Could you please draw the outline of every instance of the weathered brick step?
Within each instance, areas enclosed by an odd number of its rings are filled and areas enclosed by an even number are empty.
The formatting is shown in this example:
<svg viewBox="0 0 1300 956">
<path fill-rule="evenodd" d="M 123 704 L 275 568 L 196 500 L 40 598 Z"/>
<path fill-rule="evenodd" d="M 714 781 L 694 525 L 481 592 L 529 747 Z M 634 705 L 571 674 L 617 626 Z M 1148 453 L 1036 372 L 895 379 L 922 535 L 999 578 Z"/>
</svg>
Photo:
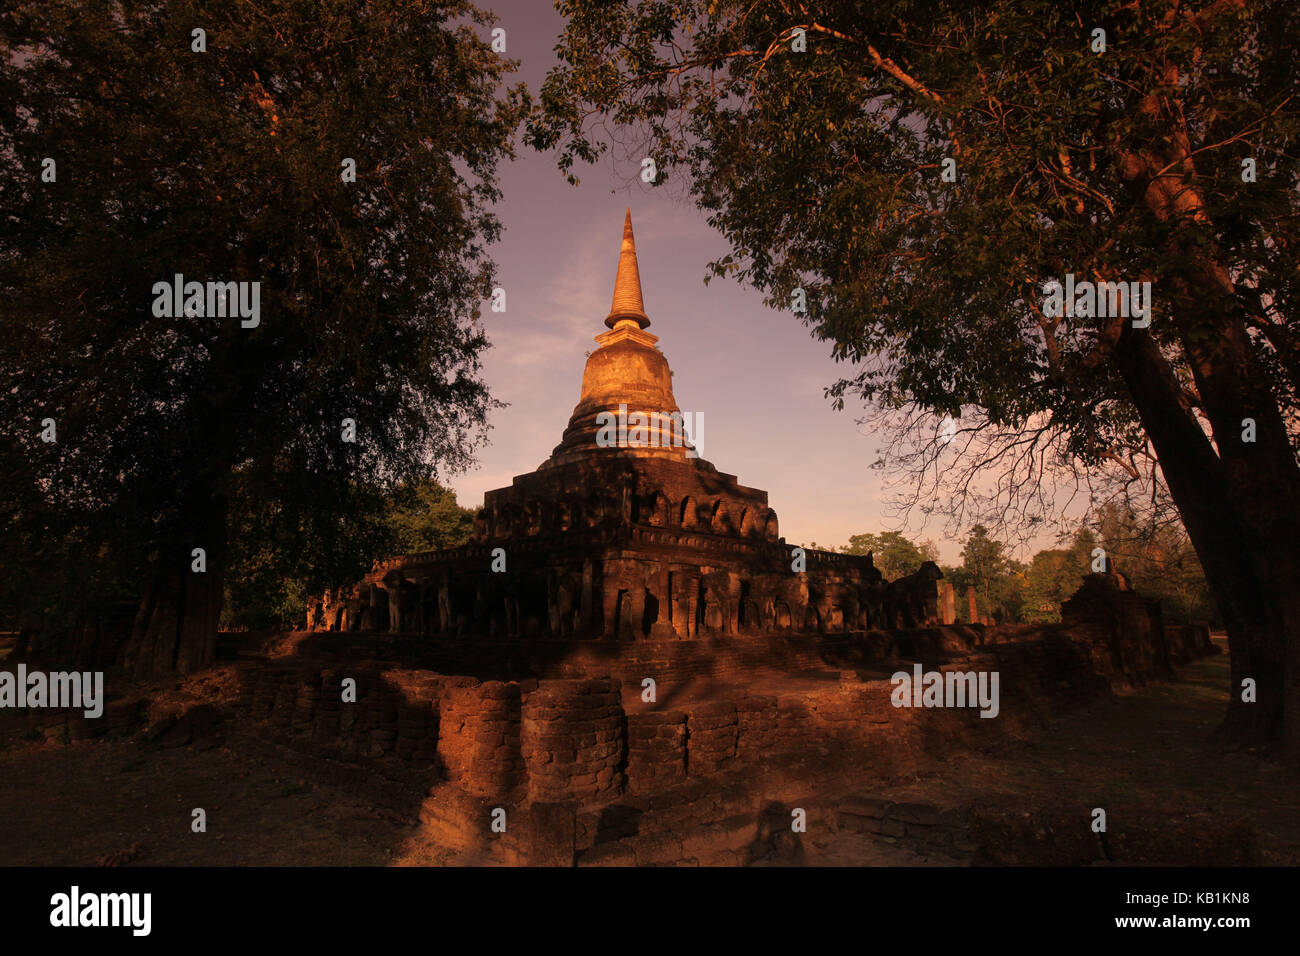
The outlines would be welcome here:
<svg viewBox="0 0 1300 956">
<path fill-rule="evenodd" d="M 973 853 L 976 847 L 971 838 L 971 807 L 943 808 L 930 803 L 898 802 L 872 796 L 864 795 L 847 798 L 838 805 L 835 822 L 839 829 L 920 843 L 959 855 Z"/>
<path fill-rule="evenodd" d="M 694 827 L 684 832 L 660 831 L 600 844 L 580 854 L 577 861 L 579 866 L 643 866 L 715 863 L 738 865 L 747 862 L 747 851 L 759 841 L 761 826 L 753 814 L 732 816 L 717 822 Z"/>
</svg>

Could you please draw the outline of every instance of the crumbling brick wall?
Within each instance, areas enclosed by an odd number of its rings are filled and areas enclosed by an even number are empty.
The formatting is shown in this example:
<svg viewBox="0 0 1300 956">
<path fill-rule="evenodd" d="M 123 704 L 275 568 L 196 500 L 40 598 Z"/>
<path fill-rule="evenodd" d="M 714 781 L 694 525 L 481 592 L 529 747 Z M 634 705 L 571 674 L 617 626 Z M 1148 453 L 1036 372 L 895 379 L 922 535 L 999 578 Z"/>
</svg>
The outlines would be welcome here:
<svg viewBox="0 0 1300 956">
<path fill-rule="evenodd" d="M 448 688 L 441 713 L 438 751 L 450 778 L 469 793 L 487 796 L 503 796 L 515 790 L 522 783 L 524 766 L 521 750 L 520 726 L 522 697 L 519 684 L 489 681 L 481 684 Z"/>
<path fill-rule="evenodd" d="M 751 695 L 736 700 L 737 718 L 737 736 L 736 755 L 740 764 L 756 761 L 772 751 L 778 743 L 778 702 L 776 697 Z"/>
<path fill-rule="evenodd" d="M 522 752 L 527 771 L 528 795 L 535 801 L 577 800 L 581 802 L 595 801 L 620 791 L 623 785 L 622 767 L 625 753 L 624 715 L 621 703 L 621 682 L 610 677 L 584 680 L 544 680 L 524 701 L 522 712 Z"/>
<path fill-rule="evenodd" d="M 501 682 L 362 661 L 327 665 L 301 657 L 241 665 L 238 711 L 245 727 L 313 757 L 333 758 L 323 766 L 373 774 L 414 789 L 421 820 L 447 837 L 465 830 L 467 845 L 512 847 L 518 859 L 564 857 L 572 838 L 578 852 L 634 836 L 656 817 L 681 803 L 702 820 L 739 813 L 730 803 L 708 806 L 708 793 L 815 745 L 848 745 L 860 766 L 887 774 L 1040 721 L 1046 716 L 1140 678 L 1143 672 L 1112 652 L 1114 635 L 1104 622 L 1078 622 L 1016 629 L 1004 639 L 948 646 L 921 631 L 887 645 L 891 657 L 866 678 L 857 670 L 840 670 L 841 681 L 778 696 L 745 694 L 677 703 L 674 709 L 624 713 L 619 679 L 607 677 Z M 889 672 L 920 660 L 926 670 L 999 671 L 1001 704 L 998 720 L 982 720 L 975 708 L 894 708 Z M 1167 628 L 1162 642 L 1171 659 L 1192 659 L 1214 649 L 1203 628 Z M 487 829 L 490 811 L 506 807 L 516 827 L 504 841 Z M 357 703 L 342 703 L 342 680 L 357 680 Z M 639 647 L 643 660 L 667 667 L 657 648 Z M 535 818 L 518 812 L 537 806 L 553 808 Z M 554 824 L 575 811 L 580 825 Z M 700 858 L 700 851 L 681 849 L 682 858 Z M 903 821 L 907 827 L 926 827 L 924 820 Z M 533 830 L 546 838 L 534 848 Z M 909 660 L 902 650 L 922 651 Z"/>
<path fill-rule="evenodd" d="M 627 715 L 627 778 L 629 790 L 639 793 L 665 789 L 681 784 L 686 774 L 686 713 L 679 711 L 654 711 Z"/>
<path fill-rule="evenodd" d="M 735 700 L 723 700 L 696 704 L 691 707 L 687 722 L 687 767 L 689 775 L 698 776 L 708 775 L 729 769 L 736 763 L 738 730 L 737 708 Z"/>
</svg>

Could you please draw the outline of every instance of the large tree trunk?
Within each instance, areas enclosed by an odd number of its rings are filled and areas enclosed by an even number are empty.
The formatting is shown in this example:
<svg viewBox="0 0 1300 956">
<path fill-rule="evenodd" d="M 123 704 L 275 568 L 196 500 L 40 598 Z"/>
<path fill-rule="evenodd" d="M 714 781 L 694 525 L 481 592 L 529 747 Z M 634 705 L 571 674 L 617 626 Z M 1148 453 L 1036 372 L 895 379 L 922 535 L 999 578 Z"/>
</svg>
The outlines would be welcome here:
<svg viewBox="0 0 1300 956">
<path fill-rule="evenodd" d="M 1247 676 L 1256 678 L 1269 718 L 1268 734 L 1279 733 L 1288 748 L 1300 753 L 1300 476 L 1281 415 L 1242 324 L 1230 317 L 1211 338 L 1199 334 L 1200 326 L 1187 301 L 1195 296 L 1205 309 L 1229 311 L 1232 304 L 1223 290 L 1227 277 L 1217 276 L 1218 282 L 1201 281 L 1190 286 L 1177 317 L 1203 406 L 1213 430 L 1227 493 L 1244 532 L 1237 548 L 1264 592 L 1259 609 L 1263 627 L 1251 650 L 1254 669 L 1278 668 L 1279 674 L 1269 674 L 1268 691 L 1278 699 L 1264 701 L 1265 684 L 1256 673 L 1234 673 L 1237 704 L 1229 719 L 1250 728 L 1251 722 L 1242 712 L 1256 705 L 1240 705 L 1240 681 Z M 1243 427 L 1247 419 L 1255 423 L 1255 441 L 1243 441 Z"/>
<path fill-rule="evenodd" d="M 1165 307 L 1155 320 L 1169 322 L 1192 372 L 1201 409 L 1213 432 L 1213 443 L 1206 437 L 1170 367 L 1147 332 L 1125 328 L 1114 356 L 1141 416 L 1228 629 L 1233 681 L 1225 730 L 1240 741 L 1281 740 L 1291 753 L 1300 755 L 1300 472 L 1277 401 L 1260 366 L 1230 274 L 1207 236 L 1216 234 L 1199 187 L 1190 136 L 1184 122 L 1177 68 L 1161 66 L 1162 86 L 1143 99 L 1139 109 L 1150 119 L 1167 124 L 1168 134 L 1158 146 L 1128 151 L 1122 157 L 1122 170 L 1139 204 L 1165 234 L 1169 260 L 1181 265 L 1160 294 Z M 1243 680 L 1255 681 L 1257 702 L 1242 701 Z M 1243 441 L 1245 420 L 1255 422 L 1255 441 Z"/>
<path fill-rule="evenodd" d="M 1236 548 L 1238 559 L 1248 564 L 1263 593 L 1258 611 L 1264 627 L 1250 649 L 1253 668 L 1279 669 L 1268 677 L 1269 700 L 1264 699 L 1265 683 L 1258 673 L 1234 673 L 1238 705 L 1230 715 L 1232 722 L 1243 721 L 1242 711 L 1253 705 L 1240 705 L 1240 679 L 1255 677 L 1269 717 L 1269 734 L 1279 733 L 1288 747 L 1300 753 L 1300 557 L 1300 475 L 1281 416 L 1242 324 L 1229 317 L 1210 338 L 1199 334 L 1203 325 L 1191 313 L 1189 299 L 1198 298 L 1203 309 L 1227 311 L 1231 306 L 1220 285 L 1202 281 L 1190 285 L 1176 316 L 1204 409 L 1213 429 L 1227 495 L 1244 532 Z M 1248 418 L 1255 424 L 1255 441 L 1243 441 L 1243 427 Z"/>
<path fill-rule="evenodd" d="M 153 577 L 142 598 L 123 657 L 123 666 L 133 675 L 146 679 L 173 673 L 187 674 L 208 667 L 214 662 L 217 632 L 224 599 L 224 575 L 227 551 L 227 507 L 223 493 L 215 490 L 212 482 L 204 482 L 203 487 L 187 497 L 181 521 L 191 532 L 176 537 L 161 551 Z M 200 573 L 193 570 L 193 548 L 204 548 L 206 569 Z"/>
<path fill-rule="evenodd" d="M 1232 684 L 1224 730 L 1237 742 L 1257 742 L 1281 737 L 1285 712 L 1300 711 L 1300 700 L 1291 694 L 1292 706 L 1286 709 L 1286 629 L 1279 619 L 1277 599 L 1287 583 L 1258 560 L 1257 548 L 1231 494 L 1225 466 L 1193 416 L 1173 371 L 1145 331 L 1126 329 L 1116 349 L 1114 357 L 1159 458 L 1164 477 L 1200 561 L 1228 633 L 1231 656 Z M 1242 702 L 1242 681 L 1249 676 L 1257 683 L 1257 703 Z"/>
</svg>

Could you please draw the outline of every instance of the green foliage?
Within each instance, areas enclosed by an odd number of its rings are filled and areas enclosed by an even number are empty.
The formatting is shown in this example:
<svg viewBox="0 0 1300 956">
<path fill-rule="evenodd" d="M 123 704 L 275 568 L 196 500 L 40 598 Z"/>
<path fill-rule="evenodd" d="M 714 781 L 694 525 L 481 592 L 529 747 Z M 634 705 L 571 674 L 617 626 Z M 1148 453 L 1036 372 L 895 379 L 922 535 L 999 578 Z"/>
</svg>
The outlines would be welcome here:
<svg viewBox="0 0 1300 956">
<path fill-rule="evenodd" d="M 987 528 L 982 525 L 977 525 L 972 528 L 961 554 L 963 563 L 959 569 L 953 569 L 952 582 L 961 595 L 967 587 L 975 587 L 977 608 L 981 617 L 1000 622 L 1013 622 L 1023 620 L 1026 600 L 1026 583 L 1029 569 L 1011 557 L 1005 544 L 993 538 Z M 969 603 L 958 600 L 958 620 L 969 620 Z"/>
<path fill-rule="evenodd" d="M 413 553 L 454 547 L 467 543 L 472 533 L 475 511 L 459 506 L 454 492 L 429 479 L 422 479 L 416 482 L 400 486 L 389 499 L 386 523 L 392 534 L 398 553 Z"/>
<path fill-rule="evenodd" d="M 1153 529 L 1114 503 L 1103 507 L 1091 525 L 1080 525 L 1065 547 L 1037 552 L 1027 566 L 1008 557 L 1004 544 L 993 539 L 982 525 L 973 528 L 962 553 L 963 566 L 942 568 L 946 579 L 957 589 L 959 621 L 970 618 L 965 595 L 967 587 L 976 587 L 978 613 L 1000 621 L 1040 623 L 1060 621 L 1062 603 L 1072 597 L 1093 567 L 1095 547 L 1103 547 L 1113 569 L 1126 575 L 1132 587 L 1145 597 L 1159 598 L 1167 622 L 1218 621 L 1207 582 L 1185 533 L 1175 523 Z"/>
<path fill-rule="evenodd" d="M 307 527 L 286 525 L 284 512 L 274 504 L 251 504 L 234 519 L 234 542 L 226 583 L 225 625 L 232 627 L 293 627 L 304 619 L 308 600 L 327 588 L 361 579 L 371 569 L 374 559 L 466 544 L 473 530 L 474 511 L 458 506 L 454 492 L 425 477 L 385 493 L 371 486 L 353 487 L 347 522 L 329 521 Z M 328 541 L 330 546 L 301 548 L 300 542 Z"/>
<path fill-rule="evenodd" d="M 888 531 L 877 534 L 866 533 L 850 536 L 848 545 L 841 547 L 843 553 L 862 555 L 872 552 L 874 565 L 883 575 L 885 580 L 892 581 L 918 570 L 926 560 L 937 561 L 937 552 L 933 543 L 927 542 L 919 546 L 898 532 Z"/>
<path fill-rule="evenodd" d="M 1024 620 L 1033 623 L 1058 622 L 1061 618 L 1061 604 L 1076 592 L 1089 564 L 1080 561 L 1073 551 L 1059 549 L 1040 551 L 1034 555 L 1025 577 Z"/>
<path fill-rule="evenodd" d="M 991 537 L 987 528 L 982 525 L 976 525 L 972 529 L 961 553 L 962 565 L 970 580 L 978 589 L 987 590 L 993 580 L 1002 576 L 1007 572 L 1009 564 L 1005 545 Z"/>
<path fill-rule="evenodd" d="M 194 519 L 196 502 L 229 514 L 231 558 L 241 569 L 231 588 L 247 604 L 280 607 L 268 580 L 310 556 L 314 576 L 336 584 L 373 556 L 370 491 L 466 463 L 480 439 L 490 399 L 477 371 L 486 336 L 478 321 L 479 301 L 494 276 L 484 245 L 498 237 L 496 164 L 513 153 L 512 138 L 528 102 L 521 87 L 501 92 L 510 62 L 496 55 L 473 28 L 486 18 L 466 2 L 302 0 L 233 3 L 193 0 L 166 4 L 14 3 L 0 15 L 0 279 L 6 329 L 0 343 L 0 451 L 9 463 L 0 491 L 6 605 L 44 611 L 93 598 L 87 561 L 139 589 L 145 568 L 206 542 L 219 574 L 220 533 Z M 154 316 L 152 286 L 179 273 L 188 279 L 261 282 L 261 325 L 245 330 L 236 319 Z M 59 423 L 56 445 L 38 441 L 39 422 L 48 415 Z M 191 52 L 190 29 L 206 24 L 208 52 Z M 57 159 L 57 182 L 41 182 L 42 158 Z M 357 182 L 340 181 L 343 158 L 356 159 Z M 345 417 L 357 422 L 356 443 L 340 441 Z"/>
</svg>

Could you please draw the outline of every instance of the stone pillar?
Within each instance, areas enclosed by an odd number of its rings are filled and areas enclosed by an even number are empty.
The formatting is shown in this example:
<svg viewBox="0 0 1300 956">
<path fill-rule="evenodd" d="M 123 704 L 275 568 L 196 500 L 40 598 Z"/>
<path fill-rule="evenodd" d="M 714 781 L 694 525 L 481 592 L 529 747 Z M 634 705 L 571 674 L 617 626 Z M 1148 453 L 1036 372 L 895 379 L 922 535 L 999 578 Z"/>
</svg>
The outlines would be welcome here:
<svg viewBox="0 0 1300 956">
<path fill-rule="evenodd" d="M 733 637 L 739 633 L 739 624 L 741 597 L 741 582 L 738 574 L 727 572 L 727 607 L 725 611 L 725 632 Z"/>
<path fill-rule="evenodd" d="M 547 616 L 545 624 L 545 630 L 550 637 L 559 637 L 561 633 L 560 591 L 556 579 L 556 573 L 553 569 L 547 572 Z"/>
<path fill-rule="evenodd" d="M 389 632 L 396 633 L 400 631 L 402 624 L 400 582 L 395 581 L 388 589 L 389 615 Z"/>
<path fill-rule="evenodd" d="M 508 584 L 504 597 L 506 634 L 510 637 L 518 637 L 522 632 L 522 624 L 519 619 L 518 601 L 514 591 L 514 581 Z"/>
<path fill-rule="evenodd" d="M 583 564 L 582 573 L 582 586 L 580 600 L 580 624 L 584 637 L 589 635 L 592 624 L 594 602 L 593 569 L 591 559 L 586 559 Z"/>
<path fill-rule="evenodd" d="M 974 586 L 968 586 L 967 593 L 971 623 L 978 623 L 980 619 L 978 612 L 978 607 L 976 593 Z"/>
<path fill-rule="evenodd" d="M 649 592 L 658 603 L 657 618 L 650 628 L 650 638 L 655 640 L 672 639 L 677 636 L 672 622 L 675 615 L 673 604 L 674 597 L 671 590 L 670 579 L 667 560 L 661 560 L 653 574 L 655 585 Z"/>
<path fill-rule="evenodd" d="M 439 619 L 441 632 L 445 634 L 449 632 L 451 628 L 453 610 L 450 596 L 449 575 L 445 570 L 440 576 L 438 588 Z"/>
<path fill-rule="evenodd" d="M 941 581 L 939 585 L 940 589 L 941 622 L 945 625 L 952 625 L 956 623 L 955 589 L 951 582 Z"/>
<path fill-rule="evenodd" d="M 604 615 L 603 630 L 605 638 L 616 638 L 617 613 L 619 608 L 619 590 L 616 583 L 607 581 L 603 593 L 603 609 Z"/>
<path fill-rule="evenodd" d="M 693 616 L 692 590 L 695 586 L 692 574 L 677 570 L 671 576 L 673 590 L 670 596 L 673 606 L 672 618 L 675 631 L 679 638 L 687 639 L 692 636 Z"/>
<path fill-rule="evenodd" d="M 634 580 L 633 585 L 629 592 L 626 604 L 628 621 L 622 623 L 620 637 L 629 634 L 634 639 L 639 639 L 643 636 L 642 628 L 645 612 L 645 600 L 646 588 L 642 582 Z"/>
<path fill-rule="evenodd" d="M 418 622 L 418 631 L 423 636 L 428 636 L 435 630 L 433 609 L 434 599 L 431 579 L 426 576 L 417 579 L 415 594 Z"/>
</svg>

